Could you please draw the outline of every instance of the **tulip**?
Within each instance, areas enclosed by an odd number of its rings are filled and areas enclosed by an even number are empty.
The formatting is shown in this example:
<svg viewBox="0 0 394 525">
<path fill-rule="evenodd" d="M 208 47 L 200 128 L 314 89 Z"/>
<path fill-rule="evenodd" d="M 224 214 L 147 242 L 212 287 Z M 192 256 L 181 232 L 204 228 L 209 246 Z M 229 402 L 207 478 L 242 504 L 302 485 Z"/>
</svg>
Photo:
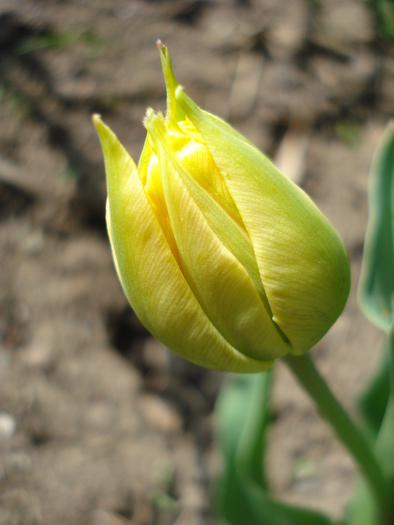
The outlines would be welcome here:
<svg viewBox="0 0 394 525">
<path fill-rule="evenodd" d="M 96 114 L 92 117 L 101 141 L 105 161 L 108 197 L 106 220 L 115 266 L 124 291 L 133 309 L 150 332 L 166 346 L 192 362 L 214 369 L 242 372 L 257 372 L 269 369 L 275 359 L 288 353 L 299 355 L 309 350 L 327 331 L 343 310 L 349 292 L 350 280 L 349 262 L 343 243 L 337 232 L 305 193 L 280 173 L 268 159 L 245 138 L 219 118 L 200 109 L 184 92 L 174 77 L 167 48 L 158 42 L 167 92 L 167 116 L 148 108 L 144 122 L 147 138 L 137 167 L 115 135 Z"/>
</svg>

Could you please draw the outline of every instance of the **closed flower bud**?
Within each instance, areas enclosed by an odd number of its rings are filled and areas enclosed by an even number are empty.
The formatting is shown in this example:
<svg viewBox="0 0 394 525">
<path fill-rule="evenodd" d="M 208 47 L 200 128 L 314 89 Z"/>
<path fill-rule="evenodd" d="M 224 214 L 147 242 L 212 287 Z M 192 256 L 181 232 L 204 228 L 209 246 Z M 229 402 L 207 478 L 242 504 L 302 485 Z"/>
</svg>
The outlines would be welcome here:
<svg viewBox="0 0 394 525">
<path fill-rule="evenodd" d="M 339 235 L 306 194 L 279 172 L 267 158 L 246 139 L 222 120 L 198 108 L 185 94 L 173 75 L 167 48 L 158 42 L 167 91 L 167 116 L 148 110 L 144 121 L 147 136 L 138 168 L 110 129 L 95 115 L 93 119 L 100 137 L 105 159 L 108 195 L 107 206 L 107 226 L 117 273 L 130 304 L 147 329 L 169 348 L 191 361 L 210 368 L 241 372 L 256 372 L 268 369 L 275 359 L 288 353 L 299 355 L 309 350 L 327 331 L 343 310 L 349 292 L 350 276 L 348 257 Z"/>
</svg>

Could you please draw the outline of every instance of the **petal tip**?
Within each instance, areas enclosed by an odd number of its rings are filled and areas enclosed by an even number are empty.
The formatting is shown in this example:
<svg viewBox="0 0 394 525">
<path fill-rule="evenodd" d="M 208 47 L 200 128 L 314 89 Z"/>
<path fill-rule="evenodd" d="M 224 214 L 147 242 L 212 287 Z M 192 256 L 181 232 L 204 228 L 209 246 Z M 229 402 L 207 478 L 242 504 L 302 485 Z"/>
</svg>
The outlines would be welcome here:
<svg viewBox="0 0 394 525">
<path fill-rule="evenodd" d="M 102 123 L 102 118 L 100 114 L 96 113 L 94 114 L 93 114 L 91 118 L 93 123 L 96 127 Z"/>
<path fill-rule="evenodd" d="M 100 138 L 102 139 L 106 131 L 109 129 L 102 120 L 102 118 L 100 114 L 96 113 L 92 115 L 92 121 Z"/>
<path fill-rule="evenodd" d="M 156 46 L 159 52 L 163 52 L 167 49 L 166 47 L 160 39 L 159 38 L 156 42 Z"/>
</svg>

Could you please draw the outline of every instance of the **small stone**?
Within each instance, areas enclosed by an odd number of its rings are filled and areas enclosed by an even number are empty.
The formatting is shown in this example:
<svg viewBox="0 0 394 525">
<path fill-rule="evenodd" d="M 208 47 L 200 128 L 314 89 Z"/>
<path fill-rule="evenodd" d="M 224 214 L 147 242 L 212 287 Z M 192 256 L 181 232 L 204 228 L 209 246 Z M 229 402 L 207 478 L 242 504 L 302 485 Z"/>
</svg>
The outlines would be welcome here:
<svg viewBox="0 0 394 525">
<path fill-rule="evenodd" d="M 131 523 L 124 519 L 120 516 L 104 510 L 100 509 L 93 511 L 90 517 L 89 525 L 125 525 Z"/>
<path fill-rule="evenodd" d="M 86 420 L 90 428 L 102 432 L 110 431 L 112 428 L 113 413 L 113 409 L 110 404 L 105 403 L 101 402 L 95 402 L 90 405 L 86 415 Z"/>
<path fill-rule="evenodd" d="M 370 42 L 374 36 L 373 22 L 366 5 L 361 2 L 355 2 L 351 0 L 327 0 L 321 4 L 312 40 L 319 45 L 334 52 L 346 55 L 351 55 L 354 50 L 359 46 Z"/>
<path fill-rule="evenodd" d="M 3 412 L 4 413 L 0 413 L 0 439 L 2 438 L 6 439 L 12 437 L 16 429 L 16 422 L 14 417 L 7 413 Z"/>
<path fill-rule="evenodd" d="M 285 8 L 279 9 L 271 24 L 267 33 L 267 47 L 271 56 L 280 60 L 290 60 L 302 47 L 304 43 L 308 29 L 308 20 L 309 16 L 307 3 L 302 0 L 294 0 L 291 2 L 287 2 Z"/>
<path fill-rule="evenodd" d="M 48 342 L 40 342 L 33 342 L 33 343 L 21 353 L 21 357 L 23 362 L 27 367 L 32 369 L 46 371 L 51 368 L 54 360 L 54 353 L 52 345 L 48 344 Z"/>
<path fill-rule="evenodd" d="M 19 355 L 21 360 L 24 365 L 31 369 L 45 371 L 49 370 L 54 363 L 55 357 L 54 345 L 55 343 L 57 334 L 56 329 L 51 323 L 45 323 L 38 326 L 35 330 L 34 336 L 30 344 L 21 351 Z"/>
<path fill-rule="evenodd" d="M 181 432 L 182 428 L 182 421 L 180 416 L 170 406 L 157 396 L 151 395 L 143 395 L 140 400 L 140 412 L 147 423 L 167 434 L 177 434 Z"/>
<path fill-rule="evenodd" d="M 33 231 L 24 238 L 21 243 L 21 248 L 24 253 L 31 256 L 35 255 L 42 251 L 44 244 L 44 239 L 43 232 L 40 230 Z"/>
</svg>

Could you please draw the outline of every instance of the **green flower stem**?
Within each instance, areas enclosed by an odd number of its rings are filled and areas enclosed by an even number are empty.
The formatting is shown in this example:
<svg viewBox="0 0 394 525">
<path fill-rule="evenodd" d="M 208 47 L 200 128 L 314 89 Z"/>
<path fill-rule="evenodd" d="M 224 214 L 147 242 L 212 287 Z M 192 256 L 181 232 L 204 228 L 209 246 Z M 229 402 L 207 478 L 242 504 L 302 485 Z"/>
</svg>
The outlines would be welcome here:
<svg viewBox="0 0 394 525">
<path fill-rule="evenodd" d="M 361 432 L 353 422 L 330 390 L 327 384 L 316 368 L 308 354 L 301 356 L 286 355 L 283 359 L 292 372 L 314 401 L 322 416 L 326 418 L 332 426 L 339 438 L 356 461 L 364 475 L 375 498 L 381 515 L 381 523 L 385 525 L 390 523 L 390 496 L 389 485 L 368 443 Z"/>
</svg>

